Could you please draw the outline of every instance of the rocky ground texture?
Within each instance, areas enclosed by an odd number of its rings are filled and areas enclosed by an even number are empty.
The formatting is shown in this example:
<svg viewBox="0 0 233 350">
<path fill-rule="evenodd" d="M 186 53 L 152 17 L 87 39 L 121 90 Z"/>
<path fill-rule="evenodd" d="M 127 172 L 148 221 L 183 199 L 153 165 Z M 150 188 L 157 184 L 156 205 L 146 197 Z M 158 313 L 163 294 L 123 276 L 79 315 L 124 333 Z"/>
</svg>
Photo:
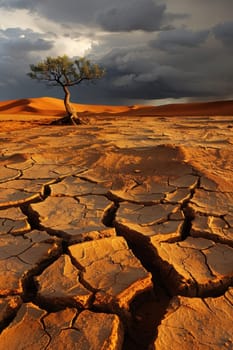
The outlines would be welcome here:
<svg viewBox="0 0 233 350">
<path fill-rule="evenodd" d="M 39 126 L 26 130 L 0 134 L 1 149 L 0 164 L 0 350 L 49 349 L 107 350 L 186 349 L 204 350 L 233 349 L 232 324 L 233 320 L 233 117 L 125 117 L 107 117 L 98 118 L 78 127 Z"/>
</svg>

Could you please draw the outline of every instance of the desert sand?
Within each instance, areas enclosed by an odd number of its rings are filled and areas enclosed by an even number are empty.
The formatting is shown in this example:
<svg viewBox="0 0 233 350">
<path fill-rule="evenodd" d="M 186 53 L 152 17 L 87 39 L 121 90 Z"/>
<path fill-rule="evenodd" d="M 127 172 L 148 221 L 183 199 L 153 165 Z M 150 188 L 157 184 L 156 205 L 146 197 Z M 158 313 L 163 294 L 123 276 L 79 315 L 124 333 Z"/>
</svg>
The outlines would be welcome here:
<svg viewBox="0 0 233 350">
<path fill-rule="evenodd" d="M 110 106 L 76 105 L 76 110 L 86 123 L 79 126 L 52 126 L 48 124 L 63 114 L 63 101 L 46 97 L 0 102 L 0 269 L 0 350 L 44 349 L 111 350 L 181 350 L 204 350 L 233 349 L 232 325 L 233 321 L 233 111 L 233 101 L 163 106 Z"/>
</svg>

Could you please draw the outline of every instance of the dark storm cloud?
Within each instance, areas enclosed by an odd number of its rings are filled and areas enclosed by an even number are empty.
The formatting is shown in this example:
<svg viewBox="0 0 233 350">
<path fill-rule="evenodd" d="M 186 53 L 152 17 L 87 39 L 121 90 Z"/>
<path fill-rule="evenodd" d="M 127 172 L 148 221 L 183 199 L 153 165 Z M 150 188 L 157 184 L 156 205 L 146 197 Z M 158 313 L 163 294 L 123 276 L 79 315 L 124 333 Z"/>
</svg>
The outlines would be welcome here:
<svg viewBox="0 0 233 350">
<path fill-rule="evenodd" d="M 151 46 L 166 51 L 176 51 L 180 50 L 185 47 L 190 47 L 190 48 L 199 46 L 205 42 L 209 34 L 209 30 L 205 30 L 199 31 L 194 32 L 194 31 L 182 28 L 178 28 L 178 29 L 160 32 L 158 37 L 156 40 L 152 40 L 150 43 Z"/>
<path fill-rule="evenodd" d="M 215 36 L 215 38 L 221 41 L 222 41 L 222 43 L 228 46 L 233 45 L 233 21 L 229 21 L 227 22 L 218 24 L 213 28 L 213 32 Z"/>
<path fill-rule="evenodd" d="M 46 40 L 43 38 L 41 38 L 41 34 L 36 33 L 29 29 L 23 30 L 19 28 L 9 28 L 5 30 L 0 30 L 0 43 L 2 50 L 7 52 L 8 55 L 13 52 L 17 53 L 17 56 L 20 52 L 27 53 L 33 51 L 39 51 L 48 50 L 53 47 L 53 41 Z"/>
<path fill-rule="evenodd" d="M 35 7 L 37 0 L 33 1 L 29 0 L 0 0 L 0 6 L 9 9 L 9 8 L 18 9 L 33 9 Z"/>
<path fill-rule="evenodd" d="M 141 1 L 135 0 L 89 0 L 83 1 L 71 0 L 65 1 L 51 0 L 47 0 L 46 3 L 41 1 L 19 0 L 3 0 L 0 4 L 1 7 L 9 8 L 26 9 L 37 13 L 50 19 L 64 23 L 77 23 L 92 27 L 99 27 L 105 30 L 113 32 L 124 31 L 139 30 L 152 31 L 160 29 L 163 25 L 167 28 L 171 28 L 171 22 L 177 18 L 187 16 L 182 14 L 170 14 L 166 11 L 167 9 L 166 4 L 161 2 L 161 0 L 145 0 Z"/>
<path fill-rule="evenodd" d="M 151 0 L 145 0 L 141 2 L 137 0 L 132 0 L 129 2 L 124 2 L 119 4 L 115 3 L 113 7 L 110 8 L 105 11 L 100 13 L 97 19 L 101 25 L 103 29 L 110 31 L 125 31 L 138 30 L 153 31 L 159 29 L 163 21 L 165 14 L 166 6 L 163 4 L 157 5 Z"/>
<path fill-rule="evenodd" d="M 115 0 L 87 0 L 83 1 L 77 0 L 48 0 L 44 1 L 36 0 L 0 0 L 0 6 L 7 8 L 18 9 L 26 9 L 34 12 L 53 21 L 57 21 L 62 24 L 67 25 L 65 24 L 71 25 L 71 23 L 75 23 L 84 24 L 90 26 L 96 25 L 96 17 L 98 17 L 98 14 L 103 11 L 102 9 L 106 10 L 114 6 Z M 117 4 L 124 3 L 124 0 L 118 0 Z"/>
<path fill-rule="evenodd" d="M 82 87 L 81 96 L 89 90 L 89 94 L 93 94 L 102 102 L 107 99 L 112 101 L 127 100 L 131 101 L 139 99 L 144 100 L 171 98 L 194 98 L 198 99 L 207 98 L 211 99 L 220 98 L 230 98 L 232 90 L 233 73 L 231 56 L 227 52 L 216 47 L 210 48 L 205 42 L 208 33 L 201 34 L 192 32 L 192 35 L 195 39 L 192 45 L 182 45 L 181 49 L 172 54 L 168 50 L 162 51 L 159 48 L 148 45 L 139 48 L 135 47 L 120 49 L 115 49 L 101 58 L 101 62 L 106 68 L 107 74 L 104 80 L 99 82 L 97 91 L 94 87 Z M 158 39 L 161 45 L 160 35 Z"/>
<path fill-rule="evenodd" d="M 71 53 L 76 55 L 75 51 L 84 38 L 90 41 L 90 49 L 86 52 L 90 58 L 106 68 L 107 74 L 103 79 L 93 84 L 83 84 L 72 89 L 72 101 L 87 103 L 137 103 L 137 101 L 170 98 L 189 98 L 200 99 L 204 97 L 209 99 L 232 97 L 233 85 L 233 67 L 231 51 L 233 40 L 233 22 L 228 20 L 233 6 L 232 0 L 197 0 L 194 5 L 192 0 L 67 0 L 0 0 L 0 6 L 10 9 L 25 9 L 30 11 L 31 18 L 36 18 L 36 26 L 41 29 L 41 34 L 34 28 L 31 20 L 32 29 L 25 30 L 18 28 L 0 30 L 0 60 L 1 80 L 0 85 L 5 86 L 0 99 L 40 96 L 47 95 L 62 98 L 62 91 L 58 89 L 48 89 L 43 85 L 30 80 L 26 75 L 30 64 L 38 61 L 51 54 L 64 54 L 63 50 L 71 45 Z M 43 26 L 39 27 L 40 23 L 39 18 L 43 21 Z M 47 29 L 46 24 L 53 24 Z"/>
<path fill-rule="evenodd" d="M 30 91 L 32 91 L 33 87 L 27 80 L 26 73 L 29 69 L 29 64 L 34 56 L 35 55 L 42 51 L 46 51 L 53 47 L 53 41 L 45 40 L 41 34 L 28 29 L 25 30 L 20 28 L 9 28 L 5 30 L 0 30 L 0 46 L 1 50 L 0 63 L 1 79 L 0 86 L 2 87 L 1 92 L 1 99 L 11 99 L 11 91 L 19 96 L 26 91 L 30 95 Z M 27 85 L 30 85 L 30 89 L 27 90 Z"/>
</svg>

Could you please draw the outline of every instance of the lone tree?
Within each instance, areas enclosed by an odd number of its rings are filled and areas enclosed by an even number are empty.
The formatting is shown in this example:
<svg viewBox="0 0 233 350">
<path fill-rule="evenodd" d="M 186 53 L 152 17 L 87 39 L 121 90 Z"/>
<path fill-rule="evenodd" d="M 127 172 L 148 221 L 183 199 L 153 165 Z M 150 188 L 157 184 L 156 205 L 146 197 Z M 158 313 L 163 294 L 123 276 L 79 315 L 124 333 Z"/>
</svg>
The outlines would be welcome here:
<svg viewBox="0 0 233 350">
<path fill-rule="evenodd" d="M 91 63 L 90 61 L 85 58 L 81 58 L 74 60 L 71 59 L 66 55 L 62 56 L 54 57 L 48 57 L 44 60 L 40 62 L 35 65 L 30 65 L 30 70 L 31 70 L 28 74 L 28 76 L 38 81 L 42 81 L 46 82 L 50 86 L 61 86 L 65 94 L 64 99 L 64 104 L 67 114 L 67 115 L 56 122 L 59 124 L 81 124 L 82 122 L 73 108 L 70 101 L 70 87 L 80 84 L 83 81 L 91 81 L 95 79 L 99 79 L 103 77 L 105 71 L 99 65 Z"/>
</svg>

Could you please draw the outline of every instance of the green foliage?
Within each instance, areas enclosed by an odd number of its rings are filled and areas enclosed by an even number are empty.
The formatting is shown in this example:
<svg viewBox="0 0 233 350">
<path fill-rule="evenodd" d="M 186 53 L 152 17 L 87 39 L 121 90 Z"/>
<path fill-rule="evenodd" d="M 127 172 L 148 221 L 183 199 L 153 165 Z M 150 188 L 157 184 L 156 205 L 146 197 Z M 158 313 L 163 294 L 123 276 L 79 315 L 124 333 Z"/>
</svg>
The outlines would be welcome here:
<svg viewBox="0 0 233 350">
<path fill-rule="evenodd" d="M 105 72 L 98 64 L 94 64 L 90 62 L 90 61 L 83 57 L 75 60 L 70 59 L 67 55 L 62 56 L 54 57 L 47 57 L 44 61 L 40 62 L 35 65 L 30 65 L 31 70 L 28 74 L 29 78 L 35 79 L 39 81 L 44 81 L 49 83 L 49 85 L 53 85 L 55 86 L 59 85 L 63 87 L 66 86 L 71 86 L 79 84 L 82 80 L 92 80 L 102 78 Z"/>
</svg>

